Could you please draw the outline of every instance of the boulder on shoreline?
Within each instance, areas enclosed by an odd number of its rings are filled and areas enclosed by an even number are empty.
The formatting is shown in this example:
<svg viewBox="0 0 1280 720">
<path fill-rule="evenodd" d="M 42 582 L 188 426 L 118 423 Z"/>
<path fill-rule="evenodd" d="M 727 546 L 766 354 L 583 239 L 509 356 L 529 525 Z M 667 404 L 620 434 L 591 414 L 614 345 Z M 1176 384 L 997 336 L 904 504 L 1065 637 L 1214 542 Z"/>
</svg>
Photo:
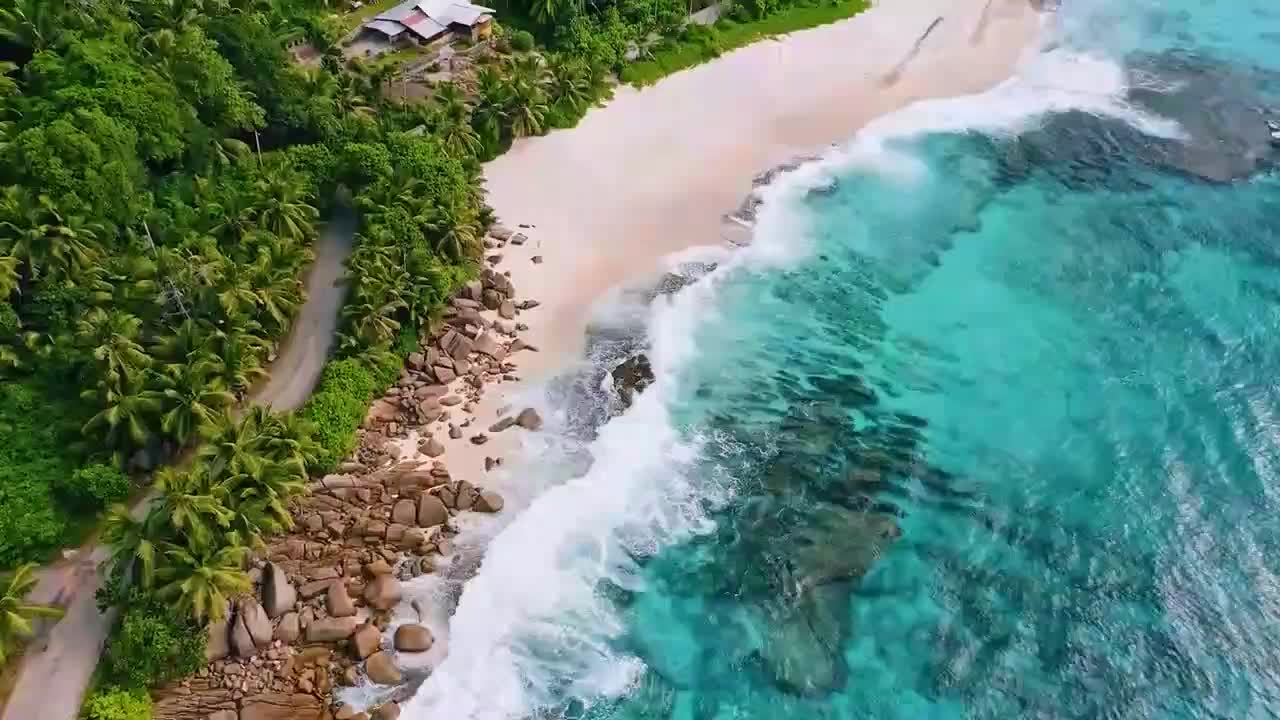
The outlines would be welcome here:
<svg viewBox="0 0 1280 720">
<path fill-rule="evenodd" d="M 429 650 L 434 645 L 434 637 L 430 630 L 424 626 L 417 624 L 405 624 L 397 628 L 394 637 L 394 646 L 398 651 L 407 652 L 423 652 Z"/>
<path fill-rule="evenodd" d="M 501 511 L 504 505 L 504 500 L 502 496 L 496 492 L 488 490 L 481 491 L 472 508 L 478 512 L 491 513 L 496 513 Z"/>
<path fill-rule="evenodd" d="M 525 408 L 516 417 L 515 424 L 527 430 L 534 431 L 541 429 L 543 421 L 539 413 L 534 408 Z"/>
<path fill-rule="evenodd" d="M 260 649 L 270 644 L 273 633 L 272 625 L 263 607 L 254 599 L 246 598 L 240 602 L 231 629 L 231 645 L 237 656 L 244 658 L 252 656 Z"/>
<path fill-rule="evenodd" d="M 352 655 L 359 661 L 367 658 L 380 649 L 381 641 L 381 634 L 377 627 L 367 623 L 360 626 L 351 637 L 350 644 Z"/>
<path fill-rule="evenodd" d="M 228 610 L 224 610 L 223 615 L 224 619 L 217 622 L 210 622 L 207 627 L 206 650 L 206 660 L 210 662 L 220 660 L 228 656 L 231 652 L 230 635 L 231 614 Z"/>
<path fill-rule="evenodd" d="M 434 495 L 424 494 L 419 497 L 417 509 L 417 523 L 419 527 L 428 528 L 445 524 L 448 519 L 448 509 L 440 498 Z"/>
<path fill-rule="evenodd" d="M 340 581 L 331 581 L 326 594 L 326 608 L 329 615 L 334 618 L 347 618 L 355 615 L 356 611 L 354 603 L 348 592 L 345 584 Z"/>
<path fill-rule="evenodd" d="M 274 634 L 274 638 L 286 644 L 291 644 L 297 641 L 301 635 L 300 616 L 295 612 L 289 612 L 284 615 L 277 624 Z"/>
<path fill-rule="evenodd" d="M 305 635 L 307 643 L 320 643 L 335 642 L 349 638 L 355 631 L 359 623 L 355 617 L 344 617 L 342 618 L 330 618 L 313 620 L 306 628 Z"/>
<path fill-rule="evenodd" d="M 326 714 L 319 701 L 314 695 L 297 693 L 299 694 L 269 694 L 247 697 L 243 701 L 238 720 L 318 720 Z"/>
<path fill-rule="evenodd" d="M 371 682 L 382 685 L 396 685 L 402 681 L 403 675 L 389 654 L 382 650 L 373 654 L 366 660 L 365 671 Z"/>
<path fill-rule="evenodd" d="M 263 605 L 268 617 L 274 619 L 292 611 L 297 600 L 297 593 L 284 570 L 277 563 L 267 563 L 264 572 L 262 592 Z"/>
<path fill-rule="evenodd" d="M 389 610 L 401 601 L 403 592 L 400 582 L 394 577 L 390 575 L 382 575 L 369 583 L 364 592 L 363 596 L 366 603 L 372 608 L 379 610 Z"/>
</svg>

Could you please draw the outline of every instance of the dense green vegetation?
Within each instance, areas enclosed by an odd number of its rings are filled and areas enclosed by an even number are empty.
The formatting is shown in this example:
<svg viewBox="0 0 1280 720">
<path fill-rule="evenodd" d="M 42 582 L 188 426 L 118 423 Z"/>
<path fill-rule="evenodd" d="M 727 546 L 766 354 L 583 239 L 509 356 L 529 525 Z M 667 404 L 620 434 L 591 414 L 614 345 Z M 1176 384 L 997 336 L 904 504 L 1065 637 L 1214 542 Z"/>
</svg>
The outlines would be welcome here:
<svg viewBox="0 0 1280 720">
<path fill-rule="evenodd" d="M 675 37 L 664 40 L 652 49 L 648 60 L 631 64 L 621 71 L 621 80 L 636 85 L 649 85 L 666 76 L 713 59 L 724 53 L 769 37 L 827 24 L 850 17 L 868 8 L 867 0 L 848 0 L 824 1 L 802 0 L 791 7 L 775 9 L 771 14 L 755 17 L 742 10 L 742 6 L 735 6 L 736 11 L 711 26 L 689 25 Z"/>
<path fill-rule="evenodd" d="M 123 603 L 125 612 L 113 637 L 98 671 L 109 686 L 137 690 L 159 686 L 194 672 L 205 664 L 205 631 L 189 617 L 182 615 L 138 592 Z"/>
<path fill-rule="evenodd" d="M 403 321 L 412 325 L 469 271 L 483 220 L 473 145 L 445 148 L 434 138 L 402 134 L 434 116 L 429 110 L 390 108 L 381 96 L 382 77 L 360 66 L 344 66 L 333 48 L 332 18 L 321 3 L 310 0 L 263 2 L 21 0 L 0 11 L 0 96 L 0 423 L 6 439 L 0 460 L 0 567 L 39 557 L 76 537 L 78 524 L 128 493 L 121 471 L 145 472 L 216 429 L 223 417 L 266 374 L 265 363 L 304 298 L 299 274 L 309 261 L 319 213 L 343 186 L 354 192 L 367 220 L 351 271 L 353 285 L 344 352 L 357 354 L 389 343 Z M 292 66 L 284 44 L 302 35 L 332 53 L 319 68 Z"/>
</svg>

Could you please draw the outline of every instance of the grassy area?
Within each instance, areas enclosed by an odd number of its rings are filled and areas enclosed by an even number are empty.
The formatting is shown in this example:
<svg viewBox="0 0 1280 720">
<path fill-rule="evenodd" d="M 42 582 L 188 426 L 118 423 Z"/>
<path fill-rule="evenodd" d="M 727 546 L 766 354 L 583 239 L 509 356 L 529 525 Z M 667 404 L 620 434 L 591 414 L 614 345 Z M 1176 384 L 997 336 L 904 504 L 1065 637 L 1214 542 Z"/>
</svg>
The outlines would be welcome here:
<svg viewBox="0 0 1280 720">
<path fill-rule="evenodd" d="M 824 25 L 851 17 L 868 8 L 868 0 L 840 0 L 836 2 L 794 6 L 769 16 L 747 23 L 738 23 L 725 19 L 708 28 L 689 27 L 679 40 L 661 43 L 654 51 L 652 59 L 627 66 L 621 73 L 622 81 L 638 86 L 649 85 L 668 75 L 711 60 L 724 53 L 766 38 Z"/>
<path fill-rule="evenodd" d="M 376 15 L 388 11 L 404 0 L 370 0 L 361 9 L 342 15 L 343 22 L 348 31 L 353 30 L 362 23 Z"/>
</svg>

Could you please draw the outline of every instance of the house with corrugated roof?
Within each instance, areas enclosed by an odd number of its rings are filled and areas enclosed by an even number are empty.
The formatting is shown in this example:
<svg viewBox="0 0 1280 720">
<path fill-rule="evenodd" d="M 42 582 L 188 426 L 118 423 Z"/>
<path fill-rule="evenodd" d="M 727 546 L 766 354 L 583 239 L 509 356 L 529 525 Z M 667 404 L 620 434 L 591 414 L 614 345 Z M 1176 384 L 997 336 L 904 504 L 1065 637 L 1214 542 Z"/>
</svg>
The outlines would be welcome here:
<svg viewBox="0 0 1280 720">
<path fill-rule="evenodd" d="M 463 37 L 474 42 L 488 37 L 491 31 L 493 9 L 469 3 L 464 0 L 408 0 L 388 11 L 378 15 L 364 24 L 362 33 L 368 39 L 377 39 L 394 46 L 403 46 L 409 44 L 424 44 L 448 37 Z"/>
</svg>

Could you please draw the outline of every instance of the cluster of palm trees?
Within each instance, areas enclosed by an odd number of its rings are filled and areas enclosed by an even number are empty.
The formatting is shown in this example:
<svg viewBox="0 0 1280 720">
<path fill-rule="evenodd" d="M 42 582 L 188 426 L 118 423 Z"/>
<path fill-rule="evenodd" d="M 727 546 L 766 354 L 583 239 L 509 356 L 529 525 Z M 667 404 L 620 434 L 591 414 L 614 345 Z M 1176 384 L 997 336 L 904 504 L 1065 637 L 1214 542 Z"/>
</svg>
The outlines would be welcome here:
<svg viewBox="0 0 1280 720">
<path fill-rule="evenodd" d="M 464 148 L 477 157 L 493 157 L 510 141 L 517 138 L 541 134 L 552 128 L 573 125 L 596 102 L 607 94 L 609 83 L 607 70 L 575 58 L 526 53 L 480 69 L 470 90 L 475 100 L 467 102 L 464 91 L 449 82 L 437 88 L 434 94 L 436 134 L 451 147 Z"/>
<path fill-rule="evenodd" d="M 46 317 L 12 338 L 0 338 L 10 367 L 61 352 L 80 361 L 85 398 L 96 410 L 84 428 L 86 436 L 122 459 L 159 435 L 180 446 L 192 440 L 265 373 L 263 365 L 274 338 L 282 337 L 304 296 L 299 270 L 310 261 L 317 213 L 306 194 L 307 180 L 288 165 L 276 163 L 261 168 L 248 159 L 234 176 L 216 184 L 197 178 L 186 202 L 204 211 L 187 224 L 166 216 L 154 230 L 145 220 L 116 238 L 73 212 L 61 212 L 52 200 L 17 185 L 0 190 L 0 296 L 15 303 L 20 319 L 48 293 L 72 292 L 83 301 L 75 317 Z"/>
<path fill-rule="evenodd" d="M 205 434 L 206 441 L 189 469 L 165 468 L 154 474 L 154 497 L 134 512 L 122 504 L 111 509 L 104 524 L 103 537 L 113 550 L 106 567 L 113 591 L 134 587 L 201 622 L 221 620 L 230 599 L 250 589 L 244 561 L 250 551 L 263 548 L 266 537 L 292 527 L 289 500 L 304 491 L 308 466 L 315 463 L 318 449 L 305 422 L 298 415 L 274 413 L 257 406 L 238 419 L 222 414 Z"/>
</svg>

